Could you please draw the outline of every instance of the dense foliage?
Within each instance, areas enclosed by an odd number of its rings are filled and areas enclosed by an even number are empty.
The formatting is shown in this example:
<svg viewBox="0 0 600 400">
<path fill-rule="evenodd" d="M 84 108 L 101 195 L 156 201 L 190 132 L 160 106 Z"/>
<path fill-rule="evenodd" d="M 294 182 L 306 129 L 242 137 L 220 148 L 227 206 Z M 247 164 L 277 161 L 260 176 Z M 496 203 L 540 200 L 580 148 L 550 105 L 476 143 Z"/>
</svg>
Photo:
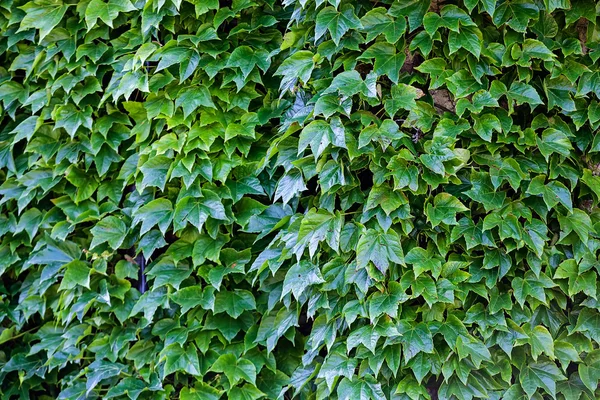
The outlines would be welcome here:
<svg viewBox="0 0 600 400">
<path fill-rule="evenodd" d="M 598 283 L 600 238 L 600 134 L 600 30 L 596 24 L 600 9 L 592 0 L 90 0 L 0 0 L 0 276 L 0 396 L 4 399 L 365 399 L 600 399 L 600 292 Z"/>
</svg>

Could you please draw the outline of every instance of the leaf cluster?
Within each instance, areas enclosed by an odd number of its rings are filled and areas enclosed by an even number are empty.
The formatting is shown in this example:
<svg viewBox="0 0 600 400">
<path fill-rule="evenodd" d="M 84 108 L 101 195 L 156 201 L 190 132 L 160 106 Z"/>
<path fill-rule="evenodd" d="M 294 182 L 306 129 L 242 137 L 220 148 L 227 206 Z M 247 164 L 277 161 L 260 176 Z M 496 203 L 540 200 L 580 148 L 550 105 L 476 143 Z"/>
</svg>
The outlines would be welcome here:
<svg viewBox="0 0 600 400">
<path fill-rule="evenodd" d="M 590 400 L 600 398 L 600 260 L 600 134 L 600 50 L 599 5 L 587 0 L 1 0 L 0 13 L 0 397 L 8 399 L 115 399 L 246 400 L 269 399 L 411 400 L 532 399 Z"/>
</svg>

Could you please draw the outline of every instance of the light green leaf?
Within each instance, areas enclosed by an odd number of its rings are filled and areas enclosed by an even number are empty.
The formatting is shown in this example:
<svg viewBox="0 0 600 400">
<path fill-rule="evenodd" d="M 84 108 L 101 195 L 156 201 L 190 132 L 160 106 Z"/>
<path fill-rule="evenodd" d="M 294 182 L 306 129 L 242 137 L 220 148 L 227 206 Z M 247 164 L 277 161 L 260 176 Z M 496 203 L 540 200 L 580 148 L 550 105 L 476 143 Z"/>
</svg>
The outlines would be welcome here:
<svg viewBox="0 0 600 400">
<path fill-rule="evenodd" d="M 358 268 L 365 268 L 371 261 L 384 274 L 389 267 L 390 262 L 404 265 L 404 256 L 399 236 L 395 231 L 391 230 L 386 233 L 370 229 L 363 233 L 360 238 L 356 250 L 356 259 Z"/>
<path fill-rule="evenodd" d="M 319 40 L 328 30 L 335 44 L 338 45 L 343 35 L 351 29 L 357 29 L 362 27 L 360 21 L 355 15 L 353 6 L 346 5 L 339 11 L 332 7 L 324 7 L 317 15 L 315 29 L 315 41 Z"/>
<path fill-rule="evenodd" d="M 110 247 L 116 250 L 121 246 L 128 232 L 127 227 L 121 219 L 113 216 L 108 216 L 97 223 L 90 231 L 93 235 L 92 242 L 90 246 L 92 248 L 96 247 L 96 246 L 105 242 L 109 244 Z"/>
<path fill-rule="evenodd" d="M 456 214 L 460 212 L 468 211 L 468 208 L 463 205 L 457 198 L 447 193 L 440 193 L 434 197 L 433 204 L 427 204 L 425 212 L 428 221 L 435 227 L 441 223 L 449 225 L 457 225 Z"/>
<path fill-rule="evenodd" d="M 210 369 L 211 371 L 224 373 L 232 386 L 243 380 L 256 385 L 256 368 L 254 364 L 248 360 L 243 358 L 239 359 L 233 354 L 223 354 L 215 361 Z"/>
</svg>

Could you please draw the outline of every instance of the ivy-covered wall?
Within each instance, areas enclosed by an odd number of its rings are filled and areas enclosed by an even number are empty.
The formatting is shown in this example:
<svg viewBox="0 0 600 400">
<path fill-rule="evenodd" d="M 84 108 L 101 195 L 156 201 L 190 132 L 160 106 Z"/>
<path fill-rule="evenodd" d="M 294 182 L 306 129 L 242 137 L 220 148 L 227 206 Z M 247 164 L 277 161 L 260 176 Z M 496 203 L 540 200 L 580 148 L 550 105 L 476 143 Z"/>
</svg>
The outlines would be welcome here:
<svg viewBox="0 0 600 400">
<path fill-rule="evenodd" d="M 591 400 L 600 398 L 599 212 L 600 180 L 600 52 L 599 5 L 587 0 L 0 0 L 0 396 L 4 399 L 112 399 L 247 400 L 266 399 L 415 400 L 528 399 Z"/>
</svg>

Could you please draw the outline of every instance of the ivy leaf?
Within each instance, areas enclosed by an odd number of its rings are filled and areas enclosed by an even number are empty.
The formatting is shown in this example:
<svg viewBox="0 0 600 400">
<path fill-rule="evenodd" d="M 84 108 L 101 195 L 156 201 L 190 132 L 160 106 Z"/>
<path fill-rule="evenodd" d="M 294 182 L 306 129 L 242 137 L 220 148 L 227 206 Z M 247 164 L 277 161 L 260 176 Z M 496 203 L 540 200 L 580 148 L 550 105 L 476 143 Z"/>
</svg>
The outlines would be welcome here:
<svg viewBox="0 0 600 400">
<path fill-rule="evenodd" d="M 367 33 L 367 42 L 371 41 L 379 35 L 383 34 L 387 42 L 394 45 L 402 36 L 406 29 L 406 22 L 404 18 L 393 18 L 386 13 L 386 9 L 382 7 L 377 7 L 366 13 L 361 19 L 361 23 L 365 32 Z"/>
<path fill-rule="evenodd" d="M 231 389 L 228 393 L 230 399 L 235 400 L 256 400 L 261 398 L 266 395 L 254 386 L 247 384 L 242 385 L 244 386 L 239 387 L 235 387 Z"/>
<path fill-rule="evenodd" d="M 266 50 L 262 49 L 254 50 L 248 46 L 238 46 L 231 54 L 227 62 L 227 67 L 236 67 L 240 69 L 245 80 L 250 74 L 256 65 L 262 70 L 266 71 L 269 67 L 271 63 L 270 60 L 270 55 Z"/>
<path fill-rule="evenodd" d="M 473 200 L 483 205 L 487 212 L 488 211 L 501 208 L 504 203 L 506 197 L 506 193 L 502 191 L 496 191 L 492 185 L 490 176 L 486 173 L 474 172 L 471 175 L 472 188 L 464 193 Z"/>
<path fill-rule="evenodd" d="M 201 231 L 204 224 L 209 217 L 219 220 L 228 220 L 225 209 L 219 197 L 214 193 L 208 190 L 203 191 L 204 197 L 199 198 L 188 196 L 179 201 L 174 211 L 173 218 L 173 226 L 176 231 L 185 228 L 188 222 Z"/>
<path fill-rule="evenodd" d="M 185 348 L 178 343 L 174 343 L 164 348 L 161 353 L 161 359 L 165 361 L 164 366 L 164 374 L 168 375 L 179 371 L 188 373 L 195 376 L 200 376 L 201 374 L 200 365 L 195 346 L 191 343 Z"/>
<path fill-rule="evenodd" d="M 559 369 L 553 362 L 547 361 L 542 361 L 540 362 L 532 363 L 524 367 L 519 376 L 519 379 L 522 387 L 529 397 L 530 399 L 539 388 L 543 389 L 548 394 L 555 398 L 556 394 L 556 383 L 566 379 Z"/>
<path fill-rule="evenodd" d="M 61 3 L 63 2 L 45 1 L 31 1 L 20 7 L 25 13 L 20 22 L 19 30 L 16 32 L 19 32 L 34 28 L 39 30 L 39 38 L 40 42 L 59 24 L 68 9 L 68 5 Z"/>
<path fill-rule="evenodd" d="M 172 160 L 165 156 L 156 156 L 148 159 L 140 168 L 143 174 L 142 187 L 152 186 L 164 190 L 166 184 L 169 177 L 169 173 L 171 168 Z"/>
<path fill-rule="evenodd" d="M 420 323 L 413 325 L 409 323 L 402 321 L 399 326 L 399 333 L 401 333 L 401 339 L 403 346 L 404 359 L 406 363 L 421 352 L 428 353 L 433 353 L 434 349 L 432 335 L 428 327 L 425 323 Z"/>
<path fill-rule="evenodd" d="M 347 5 L 338 12 L 334 7 L 324 7 L 317 15 L 315 29 L 315 41 L 319 40 L 328 30 L 334 42 L 337 46 L 339 44 L 342 36 L 351 29 L 357 29 L 362 27 L 360 21 L 355 14 L 352 6 Z"/>
<path fill-rule="evenodd" d="M 537 91 L 530 85 L 522 82 L 514 81 L 511 86 L 508 92 L 508 97 L 512 100 L 516 101 L 517 105 L 527 103 L 533 108 L 538 105 L 543 104 L 543 102 L 540 97 Z"/>
<path fill-rule="evenodd" d="M 82 126 L 90 130 L 92 129 L 92 116 L 91 118 L 92 111 L 91 107 L 88 106 L 81 110 L 71 104 L 63 106 L 57 107 L 52 115 L 56 122 L 55 129 L 64 128 L 73 139 L 78 129 L 78 128 Z"/>
<path fill-rule="evenodd" d="M 563 184 L 557 181 L 553 181 L 546 183 L 546 175 L 540 175 L 531 180 L 527 193 L 535 195 L 542 195 L 543 198 L 549 210 L 559 203 L 559 202 L 566 207 L 569 212 L 573 212 L 571 193 Z"/>
<path fill-rule="evenodd" d="M 425 213 L 429 222 L 435 227 L 441 223 L 444 223 L 448 225 L 457 225 L 456 214 L 460 212 L 468 211 L 468 209 L 455 197 L 447 193 L 439 193 L 434 199 L 432 204 L 428 204 Z"/>
<path fill-rule="evenodd" d="M 495 131 L 499 133 L 502 131 L 501 125 L 499 119 L 493 114 L 485 114 L 475 119 L 475 123 L 473 127 L 476 133 L 483 139 L 488 142 L 491 142 L 492 138 L 492 132 Z"/>
<path fill-rule="evenodd" d="M 125 367 L 124 365 L 118 363 L 114 363 L 102 360 L 97 360 L 92 363 L 89 366 L 90 373 L 87 375 L 86 390 L 86 394 L 89 394 L 102 380 L 118 376 Z"/>
<path fill-rule="evenodd" d="M 206 384 L 201 382 L 196 384 L 194 388 L 183 388 L 180 393 L 180 400 L 218 400 L 222 396 L 222 392 L 221 392 Z"/>
<path fill-rule="evenodd" d="M 391 90 L 391 98 L 384 100 L 385 109 L 391 119 L 393 118 L 400 109 L 408 110 L 409 111 L 416 107 L 415 99 L 419 98 L 423 92 L 413 86 L 409 86 L 401 83 L 400 84 L 394 85 Z"/>
<path fill-rule="evenodd" d="M 214 314 L 225 312 L 234 318 L 239 317 L 245 310 L 254 310 L 256 307 L 256 303 L 254 297 L 251 292 L 244 290 L 238 290 L 232 291 L 222 291 L 216 294 L 214 305 Z"/>
<path fill-rule="evenodd" d="M 309 146 L 316 159 L 322 154 L 329 144 L 333 144 L 336 146 L 346 148 L 344 129 L 340 122 L 336 120 L 332 120 L 330 124 L 322 120 L 314 120 L 304 128 L 300 134 L 298 149 L 298 154 L 300 154 Z"/>
<path fill-rule="evenodd" d="M 566 216 L 559 215 L 558 219 L 561 229 L 561 237 L 563 237 L 574 231 L 580 238 L 586 244 L 589 238 L 589 233 L 594 231 L 593 229 L 590 218 L 584 211 L 577 209 L 573 209 L 573 213 Z"/>
<path fill-rule="evenodd" d="M 388 286 L 388 290 L 384 292 L 377 292 L 370 296 L 368 303 L 369 317 L 372 323 L 378 319 L 381 315 L 386 314 L 392 318 L 396 318 L 398 314 L 398 308 L 400 303 L 407 300 L 408 297 L 402 288 L 401 285 L 395 282 L 390 282 Z"/>
<path fill-rule="evenodd" d="M 325 282 L 318 267 L 310 262 L 304 260 L 294 264 L 287 272 L 284 279 L 281 295 L 282 299 L 287 294 L 291 292 L 297 300 L 309 286 Z"/>
<path fill-rule="evenodd" d="M 297 169 L 292 169 L 281 178 L 278 183 L 275 193 L 274 201 L 281 199 L 285 205 L 293 198 L 307 189 L 301 172 Z"/>
<path fill-rule="evenodd" d="M 404 53 L 396 53 L 396 47 L 388 43 L 378 42 L 367 49 L 358 59 L 375 59 L 374 66 L 375 73 L 380 76 L 387 75 L 388 77 L 393 83 L 398 84 L 399 73 L 405 61 L 406 57 Z"/>
<path fill-rule="evenodd" d="M 395 231 L 391 230 L 387 233 L 373 230 L 367 230 L 359 239 L 356 251 L 356 259 L 358 268 L 366 268 L 370 260 L 384 274 L 389 267 L 390 262 L 404 265 L 404 256 L 398 235 Z"/>
<path fill-rule="evenodd" d="M 368 96 L 370 93 L 369 88 L 358 72 L 355 70 L 350 71 L 346 71 L 336 75 L 331 84 L 323 93 L 324 94 L 340 92 L 339 93 L 344 96 L 352 96 L 359 93 L 362 93 Z"/>
<path fill-rule="evenodd" d="M 88 31 L 92 29 L 96 24 L 98 19 L 100 19 L 110 27 L 113 27 L 112 21 L 117 18 L 120 12 L 127 12 L 136 10 L 135 6 L 128 0 L 110 0 L 106 3 L 101 0 L 92 0 L 87 6 L 85 10 L 85 15 L 86 23 L 88 27 Z"/>
<path fill-rule="evenodd" d="M 549 331 L 544 327 L 539 325 L 534 328 L 530 333 L 531 345 L 532 356 L 536 362 L 538 358 L 542 353 L 554 360 L 554 341 Z"/>
<path fill-rule="evenodd" d="M 431 36 L 441 27 L 447 28 L 454 32 L 459 32 L 461 26 L 472 26 L 474 23 L 466 12 L 453 5 L 447 5 L 442 8 L 440 14 L 432 12 L 425 14 L 423 21 L 423 26 L 428 34 Z"/>
<path fill-rule="evenodd" d="M 343 226 L 343 216 L 339 213 L 334 214 L 322 209 L 317 210 L 313 208 L 306 214 L 302 220 L 298 234 L 297 242 L 294 251 L 298 258 L 300 259 L 303 252 L 307 245 L 309 249 L 309 254 L 311 258 L 315 255 L 318 246 L 321 241 L 326 241 L 334 251 L 338 251 L 342 226 Z"/>
<path fill-rule="evenodd" d="M 385 395 L 380 384 L 376 383 L 375 379 L 368 375 L 366 379 L 355 379 L 351 381 L 347 378 L 343 378 L 338 387 L 337 391 L 338 399 L 343 400 L 360 399 L 365 398 L 377 400 L 382 400 L 386 399 Z"/>
<path fill-rule="evenodd" d="M 140 234 L 143 234 L 147 232 L 155 226 L 158 226 L 160 230 L 164 235 L 171 222 L 173 215 L 173 210 L 171 202 L 163 197 L 152 201 L 139 209 L 134 213 L 133 226 L 135 226 L 141 222 Z"/>
<path fill-rule="evenodd" d="M 212 108 L 216 108 L 216 107 L 212 100 L 209 90 L 204 86 L 200 86 L 196 87 L 186 88 L 179 93 L 174 105 L 177 108 L 181 106 L 184 112 L 184 118 L 186 118 L 195 110 L 200 106 Z"/>
<path fill-rule="evenodd" d="M 93 248 L 105 242 L 115 250 L 119 248 L 123 242 L 128 232 L 127 227 L 122 220 L 114 216 L 108 216 L 96 224 L 91 230 L 93 237 L 90 247 Z"/>
<path fill-rule="evenodd" d="M 310 51 L 302 50 L 295 53 L 283 61 L 275 73 L 275 75 L 283 76 L 280 86 L 281 89 L 291 89 L 298 79 L 302 82 L 306 84 L 310 78 L 315 65 L 314 56 Z"/>
<path fill-rule="evenodd" d="M 567 136 L 559 130 L 551 128 L 548 128 L 543 131 L 541 138 L 536 138 L 539 149 L 543 156 L 548 160 L 550 155 L 554 153 L 558 153 L 566 157 L 570 156 L 570 152 L 573 148 Z"/>
<path fill-rule="evenodd" d="M 473 362 L 476 368 L 480 367 L 482 362 L 485 361 L 492 362 L 491 354 L 487 348 L 483 343 L 472 337 L 467 337 L 460 335 L 462 336 L 458 336 L 456 343 L 456 348 L 460 359 L 464 359 L 465 357 L 469 356 Z"/>
<path fill-rule="evenodd" d="M 458 32 L 451 31 L 449 34 L 448 39 L 450 54 L 454 53 L 460 49 L 463 48 L 478 58 L 480 57 L 482 48 L 483 38 L 481 31 L 474 27 L 464 27 Z"/>
<path fill-rule="evenodd" d="M 331 353 L 326 357 L 319 371 L 318 376 L 320 378 L 324 378 L 329 388 L 333 388 L 333 383 L 336 378 L 342 376 L 351 379 L 357 362 L 354 358 L 349 359 L 343 352 L 341 348 L 338 348 L 338 350 Z"/>
<path fill-rule="evenodd" d="M 228 380 L 230 381 L 231 385 L 235 385 L 242 380 L 256 385 L 256 368 L 253 363 L 246 359 L 238 359 L 234 354 L 223 354 L 216 360 L 210 369 L 211 371 L 224 373 Z"/>
<path fill-rule="evenodd" d="M 90 278 L 91 270 L 84 261 L 74 260 L 66 265 L 66 270 L 63 278 L 60 285 L 59 290 L 67 290 L 75 288 L 77 285 L 90 289 Z"/>
<path fill-rule="evenodd" d="M 598 350 L 594 350 L 587 355 L 583 363 L 578 365 L 578 370 L 580 378 L 583 383 L 590 391 L 594 392 L 597 388 L 598 382 L 600 379 L 600 354 Z"/>
</svg>

